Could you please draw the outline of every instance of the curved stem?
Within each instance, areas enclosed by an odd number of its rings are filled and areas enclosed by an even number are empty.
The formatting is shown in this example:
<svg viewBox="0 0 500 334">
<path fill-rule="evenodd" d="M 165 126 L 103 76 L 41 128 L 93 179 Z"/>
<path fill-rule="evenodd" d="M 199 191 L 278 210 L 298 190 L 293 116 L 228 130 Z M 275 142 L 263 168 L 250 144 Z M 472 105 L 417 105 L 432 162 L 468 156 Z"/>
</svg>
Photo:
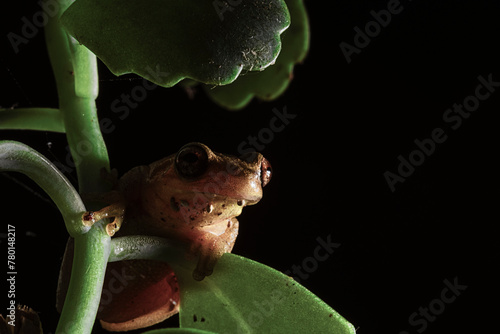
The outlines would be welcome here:
<svg viewBox="0 0 500 334">
<path fill-rule="evenodd" d="M 36 182 L 52 199 L 60 211 L 64 219 L 67 229 L 71 236 L 76 236 L 88 232 L 90 228 L 83 225 L 81 218 L 86 209 L 78 193 L 62 173 L 47 159 L 41 154 L 24 144 L 13 141 L 0 141 L 0 171 L 11 171 L 23 173 Z"/>
<path fill-rule="evenodd" d="M 130 236 L 116 237 L 111 240 L 111 250 L 108 262 L 114 262 L 118 261 L 142 259 L 157 260 L 166 262 L 176 268 L 181 268 L 191 273 L 195 267 L 196 261 L 186 259 L 186 246 L 177 241 L 159 237 L 136 235 Z"/>
<path fill-rule="evenodd" d="M 28 176 L 47 192 L 63 215 L 68 232 L 75 238 L 75 249 L 74 258 L 77 265 L 73 266 L 71 279 L 66 299 L 65 305 L 57 329 L 57 333 L 90 333 L 94 323 L 101 294 L 105 271 L 110 249 L 110 239 L 100 222 L 92 228 L 83 225 L 81 218 L 86 209 L 79 195 L 72 185 L 56 167 L 42 155 L 24 144 L 12 141 L 0 141 L 0 171 L 13 171 L 22 173 Z"/>
<path fill-rule="evenodd" d="M 0 129 L 31 130 L 35 130 L 57 132 L 64 133 L 65 129 L 62 117 L 62 114 L 59 109 L 47 108 L 18 108 L 14 109 L 0 109 Z"/>
</svg>

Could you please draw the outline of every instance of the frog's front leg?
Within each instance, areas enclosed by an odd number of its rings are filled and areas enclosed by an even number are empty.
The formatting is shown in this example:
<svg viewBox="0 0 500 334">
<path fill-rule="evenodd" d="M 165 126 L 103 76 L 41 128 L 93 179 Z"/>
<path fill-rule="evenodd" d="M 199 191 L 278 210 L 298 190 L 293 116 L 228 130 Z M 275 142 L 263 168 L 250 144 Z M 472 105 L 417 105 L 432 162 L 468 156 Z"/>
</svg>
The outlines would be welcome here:
<svg viewBox="0 0 500 334">
<path fill-rule="evenodd" d="M 82 217 L 83 224 L 87 226 L 91 226 L 98 221 L 107 218 L 113 218 L 112 222 L 107 224 L 106 231 L 109 236 L 113 236 L 120 228 L 122 224 L 124 219 L 125 210 L 125 206 L 122 202 L 118 202 L 104 208 L 98 211 L 89 211 L 84 213 Z"/>
<path fill-rule="evenodd" d="M 87 226 L 91 226 L 98 221 L 102 219 L 109 218 L 113 218 L 113 221 L 106 226 L 106 231 L 109 236 L 113 236 L 120 228 L 122 224 L 124 219 L 125 209 L 125 202 L 122 195 L 117 191 L 111 191 L 111 192 L 102 194 L 94 195 L 95 194 L 83 196 L 95 201 L 104 202 L 111 202 L 112 204 L 100 210 L 96 211 L 89 211 L 84 213 L 82 217 L 83 224 Z"/>
<path fill-rule="evenodd" d="M 200 281 L 202 280 L 207 276 L 211 275 L 217 262 L 223 254 L 231 252 L 237 236 L 239 224 L 235 217 L 228 221 L 226 230 L 223 234 L 216 236 L 209 232 L 207 232 L 200 236 L 195 243 L 198 247 L 199 257 L 196 267 L 193 272 L 193 279 Z"/>
</svg>

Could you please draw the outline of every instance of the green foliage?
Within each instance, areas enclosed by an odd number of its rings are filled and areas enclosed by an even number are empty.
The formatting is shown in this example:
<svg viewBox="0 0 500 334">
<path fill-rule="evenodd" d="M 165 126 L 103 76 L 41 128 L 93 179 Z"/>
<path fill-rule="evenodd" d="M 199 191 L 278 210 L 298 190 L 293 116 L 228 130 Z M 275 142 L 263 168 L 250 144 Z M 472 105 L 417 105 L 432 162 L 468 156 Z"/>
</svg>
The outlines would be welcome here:
<svg viewBox="0 0 500 334">
<path fill-rule="evenodd" d="M 207 0 L 151 0 L 145 1 L 101 0 L 78 0 L 65 12 L 62 18 L 63 24 L 74 37 L 98 56 L 114 74 L 135 73 L 161 86 L 170 87 L 186 77 L 208 84 L 223 85 L 234 81 L 241 71 L 262 70 L 274 62 L 281 48 L 280 34 L 289 26 L 290 20 L 287 8 L 283 0 L 251 0 L 239 1 L 233 8 L 226 2 Z"/>
<path fill-rule="evenodd" d="M 206 93 L 214 101 L 220 105 L 233 110 L 244 108 L 254 97 L 264 100 L 272 100 L 276 98 L 284 92 L 292 79 L 294 66 L 305 58 L 309 45 L 309 27 L 307 15 L 302 0 L 286 0 L 287 5 L 290 12 L 291 20 L 291 25 L 282 35 L 282 50 L 274 65 L 261 72 L 249 72 L 241 74 L 231 85 L 213 87 L 208 85 L 204 86 Z"/>
<path fill-rule="evenodd" d="M 221 333 L 317 333 L 350 334 L 355 333 L 354 327 L 329 306 L 305 288 L 289 277 L 263 264 L 232 254 L 224 254 L 218 263 L 216 269 L 212 275 L 199 282 L 181 277 L 181 302 L 180 317 L 181 327 L 196 328 Z"/>
<path fill-rule="evenodd" d="M 168 88 L 186 77 L 207 84 L 207 93 L 216 102 L 231 109 L 242 108 L 255 96 L 261 99 L 274 99 L 287 88 L 295 64 L 304 58 L 309 44 L 309 28 L 302 0 L 287 0 L 290 12 L 283 0 L 150 0 L 146 1 L 120 0 L 59 0 L 61 12 L 50 20 L 46 27 L 47 46 L 55 75 L 60 103 L 59 108 L 0 109 L 1 129 L 24 129 L 66 132 L 70 149 L 75 158 L 80 192 L 107 190 L 100 176 L 101 169 L 109 169 L 108 155 L 98 124 L 95 102 L 97 95 L 97 68 L 94 52 L 116 74 L 135 73 Z M 185 259 L 184 251 L 175 241 L 146 236 L 108 237 L 100 221 L 91 228 L 83 225 L 81 217 L 86 209 L 78 193 L 57 168 L 42 155 L 23 144 L 4 140 L 0 145 L 0 171 L 14 171 L 24 173 L 40 185 L 51 197 L 63 215 L 69 234 L 75 238 L 74 266 L 57 333 L 90 333 L 97 313 L 107 262 L 129 259 L 154 259 L 168 262 L 175 270 L 181 289 L 180 328 L 150 331 L 146 334 L 280 333 L 304 332 L 346 334 L 355 334 L 354 327 L 320 299 L 289 277 L 267 266 L 233 254 L 225 254 L 218 263 L 213 274 L 200 282 L 193 280 L 192 273 L 195 263 Z M 78 146 L 84 144 L 90 148 L 89 153 L 78 157 Z M 282 36 L 283 49 L 279 57 L 281 46 L 280 36 L 290 24 L 291 13 L 292 25 Z M 214 85 L 224 85 L 232 82 L 244 72 L 233 84 L 212 89 Z M 76 39 L 70 37 L 61 22 Z"/>
<path fill-rule="evenodd" d="M 291 278 L 276 270 L 265 265 L 237 255 L 228 253 L 223 255 L 217 264 L 212 275 L 200 282 L 193 279 L 191 274 L 197 262 L 187 260 L 174 241 L 148 236 L 126 236 L 112 239 L 110 261 L 120 261 L 126 259 L 149 259 L 168 262 L 174 269 L 179 281 L 181 294 L 180 315 L 180 328 L 204 330 L 221 334 L 232 333 L 314 333 L 355 334 L 354 327 L 333 309 L 312 293 Z"/>
</svg>

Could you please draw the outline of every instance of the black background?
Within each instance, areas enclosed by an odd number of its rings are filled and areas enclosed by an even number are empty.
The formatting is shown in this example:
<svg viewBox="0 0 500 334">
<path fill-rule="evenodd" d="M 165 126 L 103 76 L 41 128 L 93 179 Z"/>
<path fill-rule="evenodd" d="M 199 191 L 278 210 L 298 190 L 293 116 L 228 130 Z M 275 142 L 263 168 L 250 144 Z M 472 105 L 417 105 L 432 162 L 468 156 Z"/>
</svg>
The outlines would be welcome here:
<svg viewBox="0 0 500 334">
<path fill-rule="evenodd" d="M 261 150 L 274 167 L 274 176 L 259 204 L 245 209 L 240 219 L 240 232 L 234 252 L 284 271 L 312 256 L 319 236 L 342 245 L 301 283 L 320 297 L 353 324 L 360 333 L 419 333 L 480 332 L 497 328 L 499 287 L 497 278 L 498 244 L 496 231 L 497 171 L 498 118 L 494 117 L 500 105 L 500 87 L 454 131 L 443 119 L 445 111 L 474 93 L 480 76 L 500 81 L 498 37 L 500 4 L 492 1 L 401 1 L 402 10 L 348 64 L 339 46 L 341 42 L 354 44 L 355 27 L 364 28 L 373 18 L 369 11 L 386 9 L 389 1 L 336 1 L 329 3 L 307 0 L 306 4 L 310 16 L 311 48 L 305 62 L 295 68 L 293 81 L 285 94 L 273 102 L 254 101 L 242 111 L 231 112 L 214 105 L 200 89 L 192 100 L 181 87 L 154 89 L 123 121 L 110 110 L 111 103 L 143 82 L 135 76 L 116 78 L 100 63 L 100 95 L 97 102 L 100 118 L 108 117 L 117 128 L 105 136 L 112 166 L 122 174 L 134 166 L 150 163 L 174 152 L 186 142 L 202 141 L 216 151 L 235 154 L 240 143 L 269 125 L 274 107 L 297 116 Z M 58 316 L 54 308 L 58 270 L 67 235 L 60 215 L 53 206 L 18 184 L 22 183 L 46 197 L 34 184 L 20 175 L 0 176 L 2 233 L 6 233 L 6 223 L 15 225 L 17 233 L 17 302 L 28 305 L 40 312 L 45 332 L 54 332 Z M 34 2 L 2 5 L 1 76 L 0 106 L 5 107 L 58 107 L 55 87 L 41 32 L 15 54 L 6 37 L 9 31 L 20 34 L 23 16 L 29 18 L 41 8 Z M 406 158 L 418 148 L 413 141 L 428 139 L 435 128 L 443 128 L 448 138 L 392 192 L 384 178 L 385 171 L 397 172 L 399 154 Z M 64 161 L 67 154 L 65 136 L 42 132 L 1 131 L 0 139 L 14 139 L 29 144 L 53 161 Z M 412 325 L 408 318 L 440 297 L 446 279 L 467 286 L 466 290 L 426 327 Z"/>
</svg>

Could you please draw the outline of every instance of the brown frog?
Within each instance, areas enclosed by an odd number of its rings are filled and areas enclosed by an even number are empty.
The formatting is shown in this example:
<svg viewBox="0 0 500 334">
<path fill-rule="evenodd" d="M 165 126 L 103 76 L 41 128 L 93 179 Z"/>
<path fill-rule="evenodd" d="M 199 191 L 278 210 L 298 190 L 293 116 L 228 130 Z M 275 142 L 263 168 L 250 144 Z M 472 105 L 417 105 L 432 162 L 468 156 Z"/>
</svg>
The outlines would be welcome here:
<svg viewBox="0 0 500 334">
<path fill-rule="evenodd" d="M 199 143 L 191 143 L 184 146 L 175 154 L 147 166 L 139 166 L 129 171 L 119 180 L 115 191 L 108 195 L 116 201 L 112 204 L 99 211 L 85 213 L 83 223 L 90 224 L 107 217 L 114 217 L 114 221 L 107 226 L 108 233 L 112 236 L 123 226 L 122 235 L 150 235 L 171 238 L 190 244 L 191 251 L 199 253 L 200 258 L 193 275 L 195 279 L 200 280 L 210 275 L 217 260 L 223 254 L 232 250 L 238 231 L 238 222 L 235 217 L 240 215 L 244 206 L 257 203 L 262 198 L 262 189 L 270 180 L 272 172 L 270 163 L 259 153 L 250 153 L 240 158 L 213 152 L 206 145 Z"/>
<path fill-rule="evenodd" d="M 132 169 L 119 179 L 113 191 L 104 197 L 112 204 L 101 210 L 84 214 L 83 218 L 85 225 L 90 225 L 104 218 L 114 218 L 113 222 L 107 225 L 107 233 L 112 236 L 119 230 L 118 235 L 150 235 L 173 239 L 185 244 L 189 253 L 199 257 L 193 275 L 193 279 L 200 280 L 211 274 L 217 261 L 223 254 L 232 250 L 238 233 L 238 222 L 236 218 L 241 213 L 244 206 L 257 203 L 262 198 L 262 188 L 269 182 L 272 172 L 270 164 L 260 153 L 251 153 L 238 157 L 215 153 L 202 143 L 191 143 L 184 146 L 175 154 L 146 166 L 140 166 Z M 108 265 L 98 317 L 105 328 L 112 330 L 128 330 L 145 327 L 161 321 L 178 312 L 179 295 L 175 275 L 167 264 L 150 261 L 124 261 Z M 120 280 L 122 289 L 115 287 Z M 146 278 L 147 283 L 141 281 L 138 277 Z M 108 295 L 109 303 L 104 299 L 107 291 Z M 113 287 L 106 291 L 107 284 Z M 110 290 L 120 291 L 114 294 Z"/>
</svg>

